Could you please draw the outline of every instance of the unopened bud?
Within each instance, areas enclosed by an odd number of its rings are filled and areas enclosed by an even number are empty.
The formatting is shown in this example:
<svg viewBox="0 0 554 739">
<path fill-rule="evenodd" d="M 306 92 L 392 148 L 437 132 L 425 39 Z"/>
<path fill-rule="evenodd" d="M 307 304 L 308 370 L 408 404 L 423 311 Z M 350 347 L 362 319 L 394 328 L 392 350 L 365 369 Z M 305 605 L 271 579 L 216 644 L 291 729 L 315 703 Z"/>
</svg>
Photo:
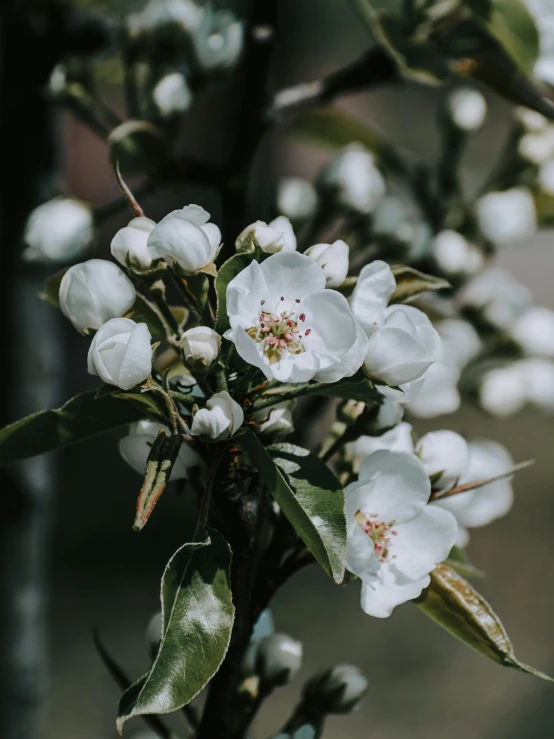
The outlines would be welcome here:
<svg viewBox="0 0 554 739">
<path fill-rule="evenodd" d="M 288 218 L 293 222 L 301 222 L 313 216 L 316 210 L 318 197 L 315 189 L 311 182 L 303 178 L 294 176 L 284 178 L 279 182 L 277 193 L 277 208 L 280 213 Z"/>
<path fill-rule="evenodd" d="M 447 105 L 448 112 L 453 124 L 459 129 L 468 133 L 476 131 L 481 128 L 485 120 L 487 112 L 487 104 L 483 95 L 478 91 L 469 87 L 460 87 L 448 96 Z"/>
<path fill-rule="evenodd" d="M 92 242 L 94 235 L 94 222 L 92 210 L 87 204 L 70 198 L 55 198 L 37 207 L 29 216 L 25 227 L 24 240 L 28 247 L 26 257 L 30 259 L 43 258 L 58 262 L 69 261 L 85 252 Z"/>
<path fill-rule="evenodd" d="M 186 111 L 190 106 L 192 102 L 192 94 L 185 76 L 179 72 L 175 72 L 166 75 L 160 79 L 154 88 L 152 95 L 153 100 L 160 115 L 167 118 L 180 115 Z"/>
<path fill-rule="evenodd" d="M 218 358 L 221 344 L 221 336 L 211 328 L 203 326 L 199 326 L 187 330 L 183 334 L 179 342 L 183 352 L 186 361 L 191 369 L 205 371 L 211 367 Z"/>
<path fill-rule="evenodd" d="M 259 644 L 256 656 L 256 671 L 264 682 L 273 686 L 281 686 L 290 682 L 301 668 L 303 652 L 302 644 L 286 634 L 273 634 L 263 639 Z"/>
<path fill-rule="evenodd" d="M 318 706 L 322 714 L 334 713 L 339 714 L 347 714 L 354 710 L 365 695 L 368 685 L 367 680 L 357 667 L 350 665 L 338 665 L 312 678 L 306 685 L 303 692 L 303 701 L 313 706 Z"/>
</svg>

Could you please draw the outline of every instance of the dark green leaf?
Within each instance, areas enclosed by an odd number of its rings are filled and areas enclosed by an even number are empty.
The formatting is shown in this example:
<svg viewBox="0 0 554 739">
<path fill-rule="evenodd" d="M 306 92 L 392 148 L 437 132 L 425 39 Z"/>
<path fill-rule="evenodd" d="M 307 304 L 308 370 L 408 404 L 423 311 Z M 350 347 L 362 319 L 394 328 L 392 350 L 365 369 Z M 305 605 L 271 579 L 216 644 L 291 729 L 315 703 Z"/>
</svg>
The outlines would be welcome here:
<svg viewBox="0 0 554 739">
<path fill-rule="evenodd" d="M 161 584 L 162 637 L 157 655 L 150 670 L 124 693 L 120 701 L 117 724 L 119 732 L 130 717 L 146 714 L 165 714 L 179 709 L 190 702 L 203 688 L 217 671 L 227 651 L 233 626 L 234 612 L 230 587 L 230 573 L 231 551 L 223 538 L 216 530 L 210 530 L 207 541 L 186 544 L 175 553 L 166 566 Z"/>
<path fill-rule="evenodd" d="M 229 282 L 251 263 L 254 258 L 253 253 L 246 253 L 244 254 L 236 254 L 225 262 L 219 270 L 215 282 L 215 286 L 217 298 L 217 307 L 215 329 L 218 333 L 223 334 L 229 327 L 229 321 L 226 306 L 226 293 Z"/>
<path fill-rule="evenodd" d="M 422 611 L 457 638 L 482 655 L 504 666 L 514 668 L 547 680 L 552 680 L 548 676 L 518 661 L 514 653 L 513 647 L 503 625 L 488 603 L 474 590 L 472 586 L 451 568 L 443 564 L 438 566 L 431 575 L 431 583 L 416 603 Z"/>
<path fill-rule="evenodd" d="M 39 295 L 40 298 L 54 307 L 59 309 L 59 293 L 60 285 L 64 275 L 68 271 L 69 267 L 64 267 L 46 279 L 44 285 L 44 289 Z"/>
<path fill-rule="evenodd" d="M 400 265 L 392 266 L 392 272 L 395 278 L 396 284 L 396 288 L 390 299 L 389 303 L 401 303 L 424 292 L 450 288 L 451 286 L 447 280 L 420 272 L 410 267 Z"/>
<path fill-rule="evenodd" d="M 382 402 L 382 396 L 374 384 L 368 379 L 357 381 L 343 382 L 328 386 L 328 388 L 320 391 L 320 394 L 334 397 L 338 397 L 347 400 L 355 400 L 370 404 L 377 402 Z"/>
<path fill-rule="evenodd" d="M 155 407 L 147 397 L 130 393 L 115 393 L 95 399 L 96 390 L 77 395 L 60 408 L 42 411 L 26 417 L 0 430 L 0 464 L 6 464 L 64 447 L 111 429 L 155 414 Z"/>
<path fill-rule="evenodd" d="M 286 517 L 325 571 L 339 584 L 344 578 L 346 551 L 346 523 L 344 509 L 344 493 L 338 480 L 323 462 L 307 450 L 291 444 L 278 444 L 265 448 L 253 431 L 247 431 L 240 439 L 241 444 L 256 467 Z"/>
</svg>

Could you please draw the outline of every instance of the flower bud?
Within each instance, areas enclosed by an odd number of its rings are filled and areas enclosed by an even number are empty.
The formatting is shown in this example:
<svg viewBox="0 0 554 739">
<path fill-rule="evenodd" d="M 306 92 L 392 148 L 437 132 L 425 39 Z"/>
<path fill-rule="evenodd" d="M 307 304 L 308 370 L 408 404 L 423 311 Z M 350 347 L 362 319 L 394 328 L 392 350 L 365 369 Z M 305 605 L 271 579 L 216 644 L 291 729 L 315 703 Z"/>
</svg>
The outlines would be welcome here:
<svg viewBox="0 0 554 739">
<path fill-rule="evenodd" d="M 175 72 L 166 75 L 159 80 L 155 86 L 152 95 L 153 100 L 160 115 L 165 118 L 180 115 L 190 108 L 192 101 L 192 94 L 185 76 L 179 72 Z"/>
<path fill-rule="evenodd" d="M 253 419 L 258 425 L 258 430 L 262 435 L 275 437 L 285 435 L 292 432 L 294 429 L 292 413 L 295 407 L 295 400 L 285 401 L 269 408 L 254 413 Z"/>
<path fill-rule="evenodd" d="M 553 196 L 554 194 L 554 159 L 551 159 L 540 166 L 537 176 L 538 183 L 543 193 Z"/>
<path fill-rule="evenodd" d="M 448 275 L 467 275 L 476 273 L 482 268 L 484 261 L 482 253 L 474 244 L 470 244 L 460 233 L 452 230 L 444 230 L 435 237 L 431 244 L 431 252 L 440 270 Z"/>
<path fill-rule="evenodd" d="M 530 191 L 524 187 L 520 187 L 498 192 L 491 192 L 481 197 L 476 204 L 476 213 L 479 228 L 483 236 L 497 246 L 501 247 L 510 246 L 518 242 L 522 242 L 534 235 L 537 229 L 537 216 L 534 200 Z"/>
<path fill-rule="evenodd" d="M 527 400 L 527 385 L 525 377 L 517 363 L 509 366 L 493 369 L 485 373 L 480 380 L 479 397 L 481 407 L 493 415 L 500 417 L 505 417 L 515 414 L 523 408 Z"/>
<path fill-rule="evenodd" d="M 198 410 L 193 419 L 190 434 L 217 441 L 226 439 L 234 435 L 240 428 L 244 419 L 244 414 L 240 405 L 232 399 L 228 392 L 224 391 L 214 394 L 206 403 L 206 407 Z"/>
<path fill-rule="evenodd" d="M 105 383 L 116 386 L 124 390 L 129 390 L 144 381 L 151 374 L 152 362 L 151 335 L 147 325 L 143 323 L 136 323 L 130 319 L 124 318 L 115 318 L 102 325 L 92 340 L 88 355 L 88 372 L 93 375 L 98 375 Z"/>
<path fill-rule="evenodd" d="M 191 369 L 204 371 L 210 368 L 218 358 L 221 344 L 221 336 L 209 327 L 200 326 L 189 329 L 183 333 L 179 343 L 183 351 L 184 356 L 187 363 Z"/>
<path fill-rule="evenodd" d="M 326 278 L 326 287 L 331 288 L 339 287 L 347 277 L 349 265 L 349 247 L 343 240 L 337 240 L 331 244 L 317 244 L 306 250 L 305 254 L 313 259 L 318 264 L 322 267 Z"/>
<path fill-rule="evenodd" d="M 129 425 L 129 433 L 119 440 L 119 452 L 126 463 L 139 474 L 144 476 L 150 451 L 160 429 L 165 430 L 169 437 L 172 431 L 166 426 L 155 421 L 144 420 Z M 169 480 L 173 481 L 185 479 L 189 479 L 192 468 L 202 466 L 201 459 L 195 450 L 188 444 L 182 444 L 179 450 L 177 458 L 173 466 Z"/>
<path fill-rule="evenodd" d="M 379 409 L 377 416 L 373 424 L 373 430 L 377 433 L 381 433 L 390 429 L 398 425 L 402 420 L 404 412 L 404 408 L 400 403 L 388 398 L 385 398 Z"/>
<path fill-rule="evenodd" d="M 551 159 L 554 154 L 554 127 L 550 126 L 539 132 L 530 132 L 523 135 L 519 141 L 518 146 L 518 153 L 524 159 L 529 161 L 537 167 Z"/>
<path fill-rule="evenodd" d="M 223 72 L 233 68 L 237 63 L 242 53 L 244 45 L 244 24 L 229 10 L 215 10 L 209 6 L 204 6 L 205 12 L 201 23 L 192 36 L 192 40 L 197 64 L 201 71 L 205 73 Z"/>
<path fill-rule="evenodd" d="M 83 202 L 68 198 L 56 198 L 39 206 L 31 212 L 27 220 L 23 237 L 25 244 L 29 247 L 25 254 L 27 258 L 44 258 L 59 262 L 69 261 L 85 252 L 93 240 L 94 232 L 94 220 L 91 208 Z"/>
<path fill-rule="evenodd" d="M 453 124 L 459 129 L 466 132 L 475 132 L 481 128 L 485 120 L 487 112 L 487 103 L 485 98 L 478 90 L 468 87 L 460 87 L 452 92 L 448 97 L 447 104 L 447 109 Z"/>
<path fill-rule="evenodd" d="M 443 345 L 444 355 L 459 368 L 462 369 L 482 351 L 482 342 L 477 332 L 471 323 L 463 319 L 452 318 L 443 320 L 436 323 L 435 327 L 441 338 Z"/>
<path fill-rule="evenodd" d="M 385 181 L 376 166 L 373 154 L 359 144 L 353 144 L 340 151 L 323 170 L 320 179 L 320 188 L 331 197 L 339 207 L 364 214 L 369 214 L 374 210 L 385 192 Z"/>
<path fill-rule="evenodd" d="M 519 107 L 515 109 L 515 117 L 527 131 L 537 132 L 545 129 L 549 124 L 547 118 L 541 114 L 531 109 L 523 107 Z"/>
<path fill-rule="evenodd" d="M 451 361 L 436 361 L 427 371 L 420 384 L 414 397 L 408 399 L 410 413 L 420 418 L 432 418 L 447 414 L 453 413 L 460 407 L 461 399 L 458 389 L 458 383 L 460 376 L 460 369 Z"/>
<path fill-rule="evenodd" d="M 278 185 L 276 203 L 278 212 L 289 219 L 293 222 L 302 222 L 312 217 L 316 211 L 318 198 L 316 190 L 312 183 L 304 178 L 292 176 L 281 179 Z"/>
<path fill-rule="evenodd" d="M 526 354 L 550 358 L 554 358 L 554 311 L 545 307 L 533 307 L 521 315 L 515 322 L 510 330 L 510 334 Z"/>
<path fill-rule="evenodd" d="M 149 235 L 147 244 L 151 255 L 154 259 L 161 258 L 170 264 L 175 263 L 187 274 L 192 274 L 206 269 L 212 266 L 221 242 L 221 232 L 215 224 L 208 223 L 210 216 L 204 209 L 196 205 L 189 205 L 179 210 L 173 211 L 163 218 Z"/>
<path fill-rule="evenodd" d="M 245 228 L 238 237 L 235 243 L 238 252 L 252 252 L 257 246 L 265 253 L 271 254 L 283 251 L 295 251 L 297 247 L 297 243 L 293 228 L 288 218 L 284 216 L 279 216 L 268 224 L 261 221 L 256 221 Z"/>
<path fill-rule="evenodd" d="M 527 386 L 527 400 L 536 407 L 550 413 L 554 412 L 554 363 L 546 359 L 530 358 L 521 361 L 517 363 L 520 371 L 525 377 Z"/>
<path fill-rule="evenodd" d="M 259 643 L 256 656 L 256 671 L 264 683 L 273 686 L 282 686 L 290 682 L 301 668 L 303 652 L 302 643 L 285 634 L 276 633 L 266 637 Z"/>
<path fill-rule="evenodd" d="M 485 319 L 494 326 L 501 329 L 509 329 L 517 318 L 530 308 L 533 297 L 531 291 L 521 283 L 510 273 L 500 267 L 492 267 L 486 269 L 470 281 L 459 294 L 458 298 L 461 306 L 480 309 Z"/>
<path fill-rule="evenodd" d="M 306 685 L 303 692 L 303 699 L 305 703 L 320 707 L 321 712 L 325 714 L 347 714 L 354 710 L 367 692 L 368 681 L 357 667 L 350 665 L 338 665 L 312 678 Z"/>
<path fill-rule="evenodd" d="M 155 227 L 156 223 L 150 219 L 145 217 L 138 217 L 131 220 L 127 226 L 119 230 L 111 241 L 111 252 L 113 257 L 124 266 L 130 265 L 139 270 L 146 270 L 152 265 L 152 257 L 147 247 L 147 241 L 149 235 Z"/>
<path fill-rule="evenodd" d="M 433 489 L 442 490 L 449 490 L 457 484 L 461 476 L 465 474 L 469 464 L 469 452 L 467 442 L 458 434 L 449 430 L 441 430 L 425 434 L 417 443 L 415 450 L 432 482 Z"/>
<path fill-rule="evenodd" d="M 72 323 L 77 330 L 90 329 L 99 329 L 106 321 L 123 315 L 132 307 L 136 299 L 136 292 L 132 283 L 118 266 L 105 260 L 92 259 L 70 268 L 63 277 L 60 284 L 59 299 L 61 311 Z"/>
</svg>

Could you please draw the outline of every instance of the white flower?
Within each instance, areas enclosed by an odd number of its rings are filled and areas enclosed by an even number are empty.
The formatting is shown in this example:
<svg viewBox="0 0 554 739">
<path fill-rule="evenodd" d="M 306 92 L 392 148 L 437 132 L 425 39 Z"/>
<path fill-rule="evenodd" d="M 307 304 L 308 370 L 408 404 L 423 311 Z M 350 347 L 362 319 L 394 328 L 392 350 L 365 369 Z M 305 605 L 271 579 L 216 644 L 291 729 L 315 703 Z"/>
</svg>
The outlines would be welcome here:
<svg viewBox="0 0 554 739">
<path fill-rule="evenodd" d="M 551 85 L 554 85 L 554 9 L 550 0 L 525 0 L 528 9 L 535 19 L 539 36 L 539 55 L 535 65 L 534 72 L 537 78 Z"/>
<path fill-rule="evenodd" d="M 205 408 L 198 410 L 193 419 L 190 434 L 205 437 L 218 441 L 229 438 L 239 430 L 244 420 L 244 414 L 240 405 L 232 399 L 228 392 L 222 391 L 215 394 L 207 400 Z"/>
<path fill-rule="evenodd" d="M 238 353 L 246 362 L 260 368 L 268 379 L 276 379 L 282 382 L 305 382 L 313 379 L 324 382 L 333 382 L 353 374 L 360 368 L 367 344 L 366 336 L 355 320 L 344 297 L 336 291 L 325 289 L 325 273 L 313 260 L 296 252 L 283 252 L 270 257 L 261 264 L 254 261 L 231 281 L 227 288 L 227 308 L 231 327 L 224 336 L 234 342 Z"/>
<path fill-rule="evenodd" d="M 458 389 L 459 370 L 452 362 L 440 361 L 433 364 L 426 372 L 422 380 L 408 384 L 417 386 L 408 394 L 409 412 L 420 418 L 432 418 L 443 415 L 453 413 L 460 407 L 461 399 Z"/>
<path fill-rule="evenodd" d="M 190 33 L 198 28 L 204 16 L 204 8 L 198 5 L 192 0 L 149 0 L 141 12 L 133 17 L 133 25 L 142 31 L 158 31 L 173 27 L 185 32 Z"/>
<path fill-rule="evenodd" d="M 328 192 L 342 208 L 365 214 L 371 213 L 385 193 L 385 182 L 375 163 L 375 156 L 359 144 L 353 144 L 340 151 L 322 171 L 320 182 L 322 189 Z"/>
<path fill-rule="evenodd" d="M 151 333 L 145 323 L 136 323 L 130 319 L 124 318 L 114 318 L 103 324 L 93 338 L 88 354 L 88 372 L 93 375 L 98 375 L 105 383 L 114 385 L 124 390 L 128 390 L 141 383 L 150 375 L 152 364 Z"/>
<path fill-rule="evenodd" d="M 444 354 L 448 361 L 453 363 L 462 369 L 473 359 L 478 356 L 482 349 L 482 342 L 477 332 L 471 323 L 467 320 L 456 318 L 445 319 L 436 323 L 435 327 L 442 341 Z"/>
<path fill-rule="evenodd" d="M 520 346 L 526 354 L 532 355 L 536 355 L 548 358 L 554 358 L 554 311 L 545 307 L 534 307 L 521 315 L 515 322 L 511 328 L 510 333 L 512 337 Z"/>
<path fill-rule="evenodd" d="M 244 26 L 230 10 L 215 10 L 210 6 L 206 5 L 202 22 L 194 32 L 192 38 L 197 63 L 203 72 L 212 72 L 225 71 L 234 67 L 240 58 L 244 44 Z"/>
<path fill-rule="evenodd" d="M 455 126 L 460 129 L 467 132 L 474 132 L 481 128 L 485 120 L 487 112 L 487 105 L 486 100 L 482 94 L 477 90 L 469 87 L 460 87 L 452 92 L 448 97 L 447 103 L 450 116 Z"/>
<path fill-rule="evenodd" d="M 548 195 L 554 195 L 554 159 L 551 159 L 540 166 L 537 176 L 538 183 L 542 191 L 543 192 Z"/>
<path fill-rule="evenodd" d="M 138 473 L 144 476 L 149 453 L 160 429 L 171 435 L 170 429 L 166 426 L 154 421 L 145 420 L 129 425 L 129 433 L 119 441 L 119 451 L 122 457 L 129 466 Z M 203 465 L 201 459 L 195 450 L 187 444 L 182 444 L 170 476 L 171 481 L 190 478 L 190 469 Z"/>
<path fill-rule="evenodd" d="M 554 411 L 554 363 L 546 359 L 534 358 L 530 358 L 521 361 L 517 363 L 519 370 L 525 379 L 527 388 L 527 401 L 542 410 L 549 412 Z"/>
<path fill-rule="evenodd" d="M 459 523 L 458 546 L 465 546 L 469 538 L 468 528 L 484 526 L 505 515 L 513 505 L 513 493 L 511 476 L 488 484 L 482 487 L 435 501 L 432 505 L 440 507 L 453 513 Z M 499 443 L 487 440 L 474 440 L 469 442 L 470 461 L 468 471 L 459 482 L 462 484 L 489 479 L 510 470 L 514 466 L 513 461 L 507 450 Z"/>
<path fill-rule="evenodd" d="M 302 664 L 303 648 L 300 642 L 285 634 L 276 633 L 265 637 L 258 644 L 256 650 L 256 670 L 262 680 L 266 684 L 274 686 L 282 686 L 291 681 L 298 672 Z"/>
<path fill-rule="evenodd" d="M 420 461 L 413 454 L 383 450 L 374 453 L 362 463 L 358 482 L 350 484 L 346 489 L 347 541 L 347 568 L 362 580 L 361 606 L 365 612 L 376 617 L 387 617 L 397 605 L 418 597 L 430 581 L 429 573 L 446 558 L 456 539 L 457 527 L 454 516 L 436 506 L 427 505 L 431 491 L 430 481 Z"/>
<path fill-rule="evenodd" d="M 325 708 L 326 713 L 336 713 L 340 714 L 349 713 L 354 709 L 364 696 L 368 687 L 368 681 L 356 666 L 349 665 L 336 665 L 323 674 L 312 679 L 305 688 L 305 692 L 313 693 L 316 699 L 320 699 Z"/>
<path fill-rule="evenodd" d="M 191 91 L 186 78 L 181 72 L 174 72 L 166 75 L 159 80 L 155 86 L 152 93 L 152 97 L 159 113 L 164 117 L 168 117 L 181 114 L 190 108 L 193 99 Z"/>
<path fill-rule="evenodd" d="M 221 336 L 211 328 L 203 326 L 199 326 L 187 330 L 183 333 L 179 342 L 182 349 L 186 361 L 193 369 L 200 370 L 206 370 L 218 359 L 221 343 Z"/>
<path fill-rule="evenodd" d="M 270 408 L 259 411 L 253 414 L 253 420 L 257 423 L 260 434 L 270 436 L 278 436 L 290 433 L 294 430 L 293 417 L 293 412 L 296 404 L 294 400 L 289 401 L 284 401 Z"/>
<path fill-rule="evenodd" d="M 353 462 L 353 468 L 354 472 L 358 472 L 362 461 L 378 450 L 383 450 L 409 452 L 414 452 L 414 447 L 412 435 L 413 431 L 412 426 L 408 423 L 402 422 L 381 435 L 377 436 L 362 435 L 353 442 L 348 442 L 345 446 L 346 451 Z"/>
<path fill-rule="evenodd" d="M 499 192 L 491 192 L 481 197 L 476 204 L 476 212 L 479 229 L 484 237 L 500 247 L 509 246 L 519 242 L 524 242 L 534 235 L 537 229 L 537 216 L 533 196 L 527 188 L 519 187 Z"/>
<path fill-rule="evenodd" d="M 448 490 L 456 486 L 460 478 L 467 473 L 469 466 L 469 453 L 468 444 L 462 436 L 450 430 L 440 430 L 438 431 L 430 432 L 421 437 L 416 445 L 415 452 L 420 459 L 428 475 L 431 479 L 433 489 L 440 490 Z"/>
<path fill-rule="evenodd" d="M 442 346 L 440 338 L 427 316 L 421 311 L 413 307 L 404 305 L 395 305 L 386 309 L 384 323 L 369 338 L 368 347 L 364 362 L 365 371 L 371 376 L 393 386 L 401 385 L 421 378 L 433 363 L 442 358 Z"/>
<path fill-rule="evenodd" d="M 39 206 L 31 212 L 27 220 L 23 237 L 25 243 L 29 248 L 25 255 L 30 259 L 40 257 L 45 258 L 58 262 L 68 261 L 80 255 L 87 250 L 94 236 L 94 222 L 92 210 L 88 205 L 82 202 L 68 198 L 56 198 Z"/>
<path fill-rule="evenodd" d="M 549 124 L 548 119 L 541 114 L 531 109 L 524 107 L 517 107 L 515 110 L 515 117 L 523 126 L 527 131 L 536 132 L 544 130 Z"/>
<path fill-rule="evenodd" d="M 111 241 L 111 252 L 113 257 L 125 267 L 128 262 L 137 269 L 144 270 L 149 268 L 152 263 L 152 257 L 147 247 L 147 243 L 149 235 L 155 227 L 156 223 L 150 219 L 145 217 L 138 217 L 132 219 L 127 226 L 119 230 Z"/>
<path fill-rule="evenodd" d="M 490 414 L 500 417 L 508 417 L 520 411 L 525 405 L 527 401 L 527 383 L 526 378 L 518 363 L 489 370 L 482 375 L 479 384 L 479 401 L 482 408 Z"/>
<path fill-rule="evenodd" d="M 313 216 L 317 207 L 318 198 L 316 190 L 312 183 L 308 180 L 301 177 L 292 176 L 283 178 L 279 182 L 277 191 L 276 204 L 278 212 L 285 216 L 294 222 L 303 221 Z"/>
<path fill-rule="evenodd" d="M 349 246 L 342 240 L 337 240 L 331 244 L 317 244 L 307 249 L 305 254 L 310 257 L 321 266 L 325 274 L 327 287 L 332 288 L 339 287 L 347 277 L 349 265 Z"/>
<path fill-rule="evenodd" d="M 404 410 L 403 406 L 397 401 L 385 397 L 380 407 L 376 418 L 373 424 L 374 431 L 385 431 L 391 429 L 402 421 Z"/>
<path fill-rule="evenodd" d="M 481 309 L 484 317 L 497 328 L 506 329 L 510 327 L 514 320 L 531 306 L 533 298 L 531 291 L 506 270 L 498 267 L 492 267 L 485 270 L 469 282 L 459 294 L 460 306 Z"/>
<path fill-rule="evenodd" d="M 174 262 L 187 273 L 195 273 L 212 266 L 221 241 L 221 233 L 218 227 L 212 223 L 208 223 L 210 216 L 204 209 L 196 205 L 189 205 L 179 210 L 173 211 L 163 218 L 149 235 L 147 244 L 151 255 L 154 259 L 161 258 L 170 264 Z"/>
<path fill-rule="evenodd" d="M 369 337 L 385 320 L 387 304 L 396 287 L 396 282 L 389 265 L 385 261 L 376 260 L 362 268 L 350 300 L 351 309 L 356 319 Z"/>
<path fill-rule="evenodd" d="M 296 251 L 297 243 L 293 228 L 288 218 L 284 216 L 279 216 L 268 224 L 261 221 L 256 221 L 245 228 L 238 237 L 235 243 L 237 251 L 242 252 L 252 252 L 257 244 L 264 253 L 273 254 L 282 251 Z"/>
<path fill-rule="evenodd" d="M 550 126 L 539 132 L 529 132 L 523 135 L 519 141 L 518 146 L 518 153 L 523 158 L 538 166 L 550 159 L 554 154 L 554 127 Z"/>
<path fill-rule="evenodd" d="M 482 268 L 484 261 L 482 253 L 474 244 L 470 244 L 461 233 L 451 230 L 443 230 L 433 240 L 431 244 L 431 252 L 439 268 L 447 275 L 467 275 L 476 273 Z"/>
<path fill-rule="evenodd" d="M 78 331 L 88 328 L 97 329 L 110 319 L 122 316 L 132 307 L 136 299 L 136 291 L 131 281 L 118 266 L 105 260 L 93 259 L 72 267 L 66 272 L 60 283 L 59 298 L 61 311 L 72 323 Z"/>
</svg>

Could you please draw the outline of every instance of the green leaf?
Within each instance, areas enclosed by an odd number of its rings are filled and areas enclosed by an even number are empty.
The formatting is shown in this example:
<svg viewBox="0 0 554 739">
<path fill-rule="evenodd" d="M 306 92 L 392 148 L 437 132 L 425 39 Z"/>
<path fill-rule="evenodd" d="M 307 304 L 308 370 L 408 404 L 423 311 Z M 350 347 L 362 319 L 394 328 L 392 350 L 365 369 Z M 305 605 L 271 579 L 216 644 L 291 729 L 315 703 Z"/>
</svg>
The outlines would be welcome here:
<svg viewBox="0 0 554 739">
<path fill-rule="evenodd" d="M 154 304 L 147 300 L 144 296 L 137 294 L 137 298 L 128 315 L 133 321 L 146 323 L 154 339 L 159 340 L 166 340 L 166 328 L 161 319 L 160 315 L 154 307 Z M 181 306 L 170 306 L 170 310 L 181 327 L 188 317 L 188 310 Z"/>
<path fill-rule="evenodd" d="M 459 574 L 467 578 L 480 578 L 485 577 L 485 572 L 475 567 L 471 561 L 467 552 L 463 549 L 455 545 L 451 550 L 445 563 Z"/>
<path fill-rule="evenodd" d="M 59 293 L 60 285 L 64 275 L 68 271 L 69 267 L 64 267 L 46 279 L 44 285 L 44 289 L 39 295 L 40 298 L 55 308 L 60 308 L 59 297 Z"/>
<path fill-rule="evenodd" d="M 0 465 L 17 461 L 53 450 L 62 448 L 118 426 L 139 420 L 148 415 L 155 415 L 155 407 L 147 397 L 130 393 L 115 393 L 96 398 L 96 391 L 92 390 L 76 396 L 64 404 L 61 408 L 42 411 L 23 418 L 0 430 Z"/>
<path fill-rule="evenodd" d="M 422 273 L 410 267 L 400 265 L 392 266 L 392 272 L 395 278 L 396 284 L 396 288 L 390 299 L 389 303 L 400 303 L 412 298 L 424 292 L 445 289 L 451 287 L 450 283 L 444 279 Z"/>
<path fill-rule="evenodd" d="M 217 307 L 215 329 L 219 334 L 223 334 L 229 327 L 229 320 L 226 308 L 226 293 L 229 282 L 251 263 L 254 258 L 254 254 L 249 253 L 243 254 L 236 254 L 225 262 L 219 270 L 215 282 L 215 287 L 217 299 Z"/>
<path fill-rule="evenodd" d="M 546 680 L 553 680 L 550 677 L 518 661 L 514 653 L 513 647 L 502 623 L 484 598 L 475 591 L 472 586 L 451 568 L 444 564 L 438 566 L 431 575 L 431 584 L 415 603 L 424 613 L 460 640 L 480 654 L 504 666 L 513 668 Z"/>
<path fill-rule="evenodd" d="M 164 572 L 161 585 L 162 637 L 157 655 L 150 670 L 124 693 L 119 704 L 117 726 L 120 734 L 124 724 L 129 718 L 146 714 L 164 714 L 180 709 L 196 696 L 219 669 L 229 646 L 234 617 L 230 585 L 230 572 L 231 552 L 227 543 L 217 531 L 210 529 L 207 541 L 184 544 L 170 559 Z"/>
<path fill-rule="evenodd" d="M 343 382 L 328 386 L 328 388 L 321 390 L 319 394 L 328 396 L 337 397 L 347 400 L 354 400 L 361 401 L 368 404 L 372 404 L 376 402 L 381 403 L 383 398 L 375 385 L 368 379 L 364 379 L 359 381 Z"/>
<path fill-rule="evenodd" d="M 344 578 L 346 552 L 346 527 L 344 493 L 338 480 L 323 462 L 307 450 L 291 444 L 278 444 L 265 448 L 254 433 L 249 430 L 239 439 L 241 444 L 256 467 L 286 517 L 314 556 L 327 573 L 339 584 Z"/>
</svg>

